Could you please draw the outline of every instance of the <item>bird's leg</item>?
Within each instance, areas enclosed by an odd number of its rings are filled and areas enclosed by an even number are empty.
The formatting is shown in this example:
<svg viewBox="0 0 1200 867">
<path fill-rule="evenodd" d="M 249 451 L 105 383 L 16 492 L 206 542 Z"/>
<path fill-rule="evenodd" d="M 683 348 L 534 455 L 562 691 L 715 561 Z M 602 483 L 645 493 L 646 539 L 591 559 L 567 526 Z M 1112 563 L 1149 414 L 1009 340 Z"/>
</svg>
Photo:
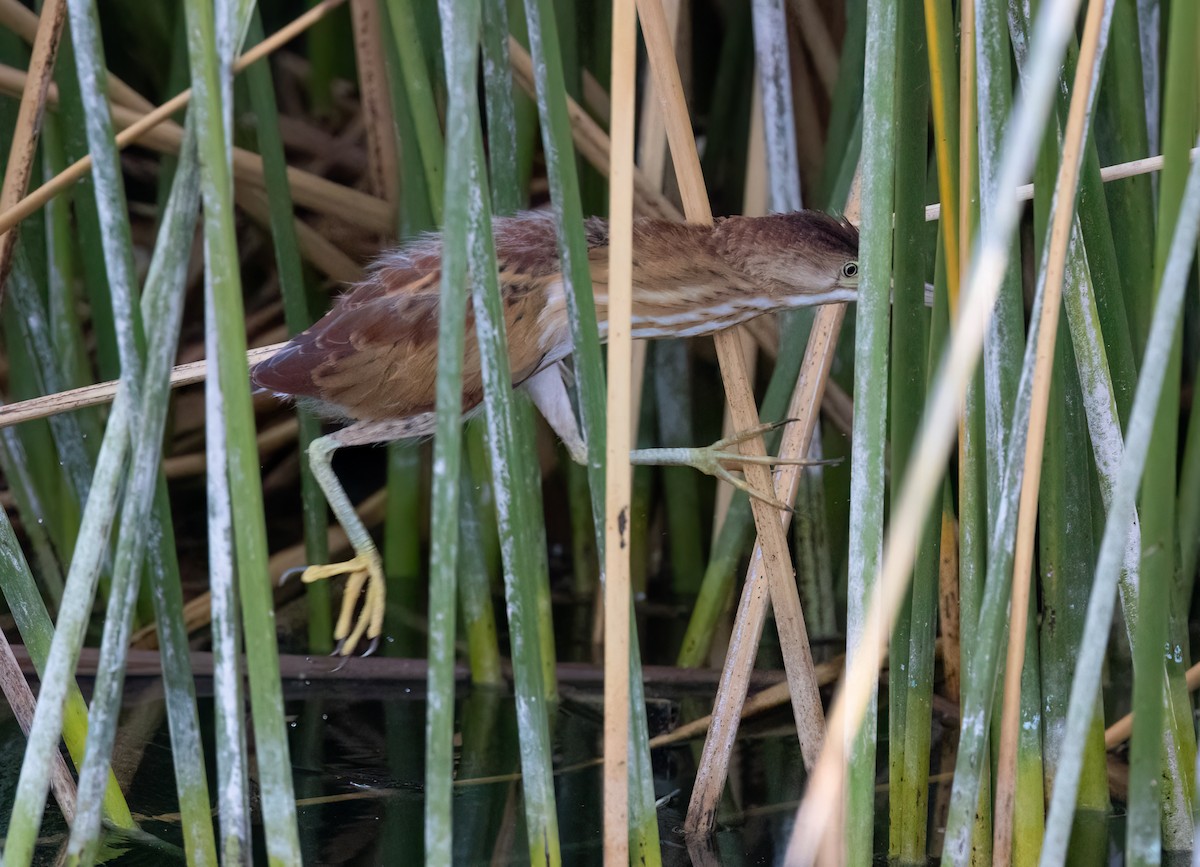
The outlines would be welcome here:
<svg viewBox="0 0 1200 867">
<path fill-rule="evenodd" d="M 725 464 L 795 465 L 802 466 L 831 464 L 838 461 L 816 461 L 805 458 L 790 458 L 768 455 L 745 455 L 731 448 L 742 442 L 770 432 L 796 420 L 786 419 L 780 422 L 760 425 L 721 439 L 706 447 L 641 449 L 631 453 L 631 463 L 639 465 L 689 466 L 726 482 L 750 496 L 784 511 L 791 511 L 791 507 L 776 498 L 772 492 L 762 492 L 732 474 Z"/>
<path fill-rule="evenodd" d="M 381 558 L 372 537 L 357 513 L 332 468 L 332 456 L 341 446 L 388 442 L 414 435 L 410 423 L 402 430 L 397 427 L 406 423 L 360 423 L 312 441 L 308 451 L 311 470 L 327 499 L 335 517 L 344 530 L 355 554 L 351 560 L 330 564 L 309 566 L 302 572 L 301 581 L 308 583 L 344 574 L 349 576 L 334 634 L 337 643 L 336 654 L 348 657 L 365 634 L 371 642 L 367 655 L 373 650 L 382 630 L 386 594 Z M 356 619 L 355 610 L 365 584 L 366 598 Z"/>
<path fill-rule="evenodd" d="M 733 449 L 737 444 L 777 429 L 793 419 L 773 424 L 767 424 L 721 439 L 707 447 L 642 449 L 630 453 L 631 464 L 643 465 L 689 466 L 727 482 L 747 494 L 782 510 L 791 508 L 773 496 L 773 492 L 762 493 L 732 473 L 724 464 L 807 465 L 831 463 L 800 458 L 784 458 L 773 456 L 747 456 Z M 563 442 L 574 462 L 586 465 L 588 454 L 568 396 L 561 364 L 557 364 L 529 378 L 524 385 L 540 412 Z"/>
</svg>

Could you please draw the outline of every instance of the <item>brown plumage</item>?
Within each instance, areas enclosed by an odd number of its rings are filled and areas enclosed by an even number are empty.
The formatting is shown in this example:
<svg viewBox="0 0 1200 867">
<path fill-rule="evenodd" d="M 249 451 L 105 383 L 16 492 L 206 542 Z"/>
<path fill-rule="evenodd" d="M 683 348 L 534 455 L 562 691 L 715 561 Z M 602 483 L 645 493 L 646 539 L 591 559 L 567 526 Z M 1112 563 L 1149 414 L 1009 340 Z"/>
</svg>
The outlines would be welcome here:
<svg viewBox="0 0 1200 867">
<path fill-rule="evenodd" d="M 351 576 L 334 633 L 341 655 L 349 654 L 365 634 L 374 648 L 382 630 L 386 590 L 379 551 L 333 471 L 330 458 L 338 447 L 430 435 L 434 428 L 441 243 L 432 237 L 380 258 L 364 281 L 339 298 L 330 313 L 252 371 L 253 381 L 261 387 L 315 403 L 320 411 L 356 422 L 309 444 L 310 466 L 355 552 L 352 561 L 306 568 L 301 579 L 308 583 L 344 573 Z M 849 224 L 815 211 L 755 218 L 730 217 L 708 227 L 642 219 L 633 229 L 633 336 L 656 337 L 708 334 L 776 309 L 854 299 L 857 282 L 857 231 Z M 579 432 L 558 364 L 572 349 L 554 222 L 546 212 L 496 220 L 495 239 L 513 382 L 524 386 L 576 460 L 586 460 L 587 448 Z M 587 220 L 589 259 L 601 339 L 607 338 L 608 226 L 602 219 Z M 467 307 L 462 408 L 473 410 L 482 400 L 480 360 L 471 306 Z M 718 463 L 733 457 L 718 446 L 703 459 L 681 459 L 749 490 Z M 363 609 L 355 616 L 356 599 L 365 585 Z"/>
<path fill-rule="evenodd" d="M 636 220 L 633 239 L 633 336 L 639 338 L 709 334 L 767 312 L 798 306 L 852 300 L 857 282 L 858 231 L 850 224 L 813 210 L 763 217 L 728 217 L 711 227 L 654 220 Z M 365 280 L 340 297 L 328 314 L 251 372 L 257 386 L 315 402 L 327 414 L 360 421 L 400 420 L 433 411 L 435 398 L 441 242 L 434 236 L 379 258 Z M 514 386 L 570 354 L 571 341 L 553 218 L 544 211 L 495 220 L 495 237 Z M 602 341 L 607 337 L 608 226 L 604 220 L 587 220 L 589 259 Z M 463 380 L 463 409 L 470 411 L 482 401 L 482 381 L 473 314 L 468 303 Z"/>
</svg>

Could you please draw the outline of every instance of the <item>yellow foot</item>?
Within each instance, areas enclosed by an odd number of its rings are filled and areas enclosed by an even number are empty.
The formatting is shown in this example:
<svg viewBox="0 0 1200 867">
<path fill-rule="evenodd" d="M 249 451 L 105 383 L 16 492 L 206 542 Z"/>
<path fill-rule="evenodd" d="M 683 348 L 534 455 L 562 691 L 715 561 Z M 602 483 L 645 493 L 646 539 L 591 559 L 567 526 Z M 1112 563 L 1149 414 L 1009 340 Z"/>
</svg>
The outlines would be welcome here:
<svg viewBox="0 0 1200 867">
<path fill-rule="evenodd" d="M 385 585 L 381 561 L 377 552 L 371 551 L 344 562 L 307 567 L 301 574 L 301 579 L 305 584 L 345 574 L 349 576 L 333 637 L 337 641 L 334 655 L 349 656 L 365 634 L 372 641 L 364 655 L 369 655 L 375 648 L 382 630 L 385 607 Z M 355 609 L 364 585 L 366 586 L 366 598 L 356 618 Z"/>
</svg>

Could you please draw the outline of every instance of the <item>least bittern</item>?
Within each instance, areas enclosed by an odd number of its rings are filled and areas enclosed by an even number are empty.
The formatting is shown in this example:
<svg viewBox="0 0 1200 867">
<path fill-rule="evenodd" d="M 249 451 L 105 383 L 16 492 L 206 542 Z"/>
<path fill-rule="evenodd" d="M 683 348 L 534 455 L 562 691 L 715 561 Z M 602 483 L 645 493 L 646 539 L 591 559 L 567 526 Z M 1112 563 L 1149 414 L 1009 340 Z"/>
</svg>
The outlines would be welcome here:
<svg viewBox="0 0 1200 867">
<path fill-rule="evenodd" d="M 331 468 L 332 453 L 340 447 L 428 436 L 434 432 L 441 242 L 436 236 L 380 257 L 365 280 L 340 297 L 328 314 L 251 372 L 255 385 L 314 404 L 320 414 L 354 423 L 310 443 L 310 465 L 356 554 L 350 561 L 309 567 L 302 575 L 306 583 L 346 573 L 350 576 L 334 636 L 342 654 L 349 654 L 365 633 L 374 644 L 383 629 L 384 584 L 380 555 Z M 633 338 L 706 336 L 771 311 L 855 299 L 858 278 L 858 231 L 852 224 L 813 210 L 761 217 L 728 217 L 708 226 L 653 220 L 636 220 L 633 233 Z M 562 364 L 572 347 L 554 220 L 546 211 L 495 220 L 495 240 L 513 383 L 526 391 L 577 462 L 586 462 L 587 451 L 568 398 Z M 721 477 L 763 499 L 775 501 L 731 476 L 721 463 L 748 460 L 727 447 L 761 431 L 750 431 L 705 448 L 636 452 L 630 457 L 637 463 L 689 465 Z M 602 219 L 586 221 L 590 267 L 601 341 L 607 338 L 608 225 Z M 468 414 L 482 406 L 483 388 L 473 317 L 468 306 L 463 374 L 463 410 Z M 365 583 L 367 599 L 351 630 L 356 601 Z"/>
</svg>

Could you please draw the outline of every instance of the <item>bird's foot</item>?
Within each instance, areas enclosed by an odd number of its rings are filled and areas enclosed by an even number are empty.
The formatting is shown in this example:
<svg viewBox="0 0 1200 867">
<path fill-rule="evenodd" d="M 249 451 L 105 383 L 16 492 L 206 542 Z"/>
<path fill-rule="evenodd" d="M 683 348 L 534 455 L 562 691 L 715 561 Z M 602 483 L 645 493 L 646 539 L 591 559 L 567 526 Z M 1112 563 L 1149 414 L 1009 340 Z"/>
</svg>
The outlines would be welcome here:
<svg viewBox="0 0 1200 867">
<path fill-rule="evenodd" d="M 791 507 L 776 498 L 772 492 L 762 492 L 732 473 L 725 464 L 743 465 L 754 464 L 767 466 L 784 465 L 826 465 L 837 461 L 816 461 L 805 458 L 790 458 L 767 455 L 745 455 L 734 449 L 739 443 L 758 437 L 796 421 L 796 419 L 786 419 L 780 422 L 760 425 L 718 440 L 707 447 L 644 449 L 631 453 L 631 462 L 640 465 L 662 465 L 689 466 L 728 483 L 752 497 L 784 511 L 791 511 Z"/>
<path fill-rule="evenodd" d="M 306 584 L 345 574 L 348 578 L 339 615 L 333 634 L 336 644 L 333 655 L 346 657 L 352 654 L 364 635 L 371 641 L 362 656 L 369 656 L 377 648 L 384 618 L 386 592 L 381 560 L 377 551 L 371 551 L 359 554 L 349 561 L 307 567 L 301 574 L 301 580 Z M 357 615 L 358 599 L 365 585 L 366 597 Z"/>
</svg>

